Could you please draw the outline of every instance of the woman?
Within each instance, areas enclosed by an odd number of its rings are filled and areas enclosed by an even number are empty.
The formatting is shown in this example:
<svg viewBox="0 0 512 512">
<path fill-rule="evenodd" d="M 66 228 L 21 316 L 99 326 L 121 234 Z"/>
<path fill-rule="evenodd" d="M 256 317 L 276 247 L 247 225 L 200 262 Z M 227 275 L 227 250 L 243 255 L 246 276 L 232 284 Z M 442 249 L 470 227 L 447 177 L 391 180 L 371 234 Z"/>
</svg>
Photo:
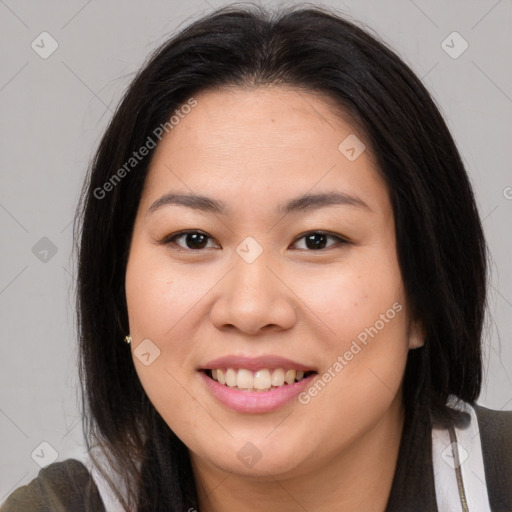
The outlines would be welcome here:
<svg viewBox="0 0 512 512">
<path fill-rule="evenodd" d="M 453 140 L 435 104 L 417 77 L 390 49 L 358 27 L 324 8 L 291 8 L 274 16 L 255 6 L 229 6 L 194 23 L 157 50 L 129 87 L 101 142 L 78 211 L 78 308 L 85 425 L 94 473 L 72 459 L 45 467 L 36 480 L 12 493 L 4 510 L 104 510 L 173 511 L 446 511 L 512 511 L 512 413 L 491 411 L 475 404 L 481 389 L 481 337 L 486 299 L 486 246 L 470 183 Z"/>
</svg>

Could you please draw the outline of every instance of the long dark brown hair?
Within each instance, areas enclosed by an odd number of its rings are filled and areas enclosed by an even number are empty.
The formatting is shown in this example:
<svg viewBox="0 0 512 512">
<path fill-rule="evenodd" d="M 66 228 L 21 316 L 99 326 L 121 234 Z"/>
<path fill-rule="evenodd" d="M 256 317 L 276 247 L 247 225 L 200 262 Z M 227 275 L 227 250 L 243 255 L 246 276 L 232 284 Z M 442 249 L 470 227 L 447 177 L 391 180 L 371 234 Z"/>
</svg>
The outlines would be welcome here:
<svg viewBox="0 0 512 512">
<path fill-rule="evenodd" d="M 272 12 L 252 3 L 223 7 L 190 24 L 155 51 L 135 77 L 116 110 L 94 156 L 77 210 L 74 229 L 78 260 L 77 303 L 84 428 L 89 449 L 98 448 L 104 456 L 126 510 L 182 512 L 198 507 L 196 486 L 187 449 L 154 409 L 136 375 L 131 353 L 122 340 L 129 330 L 124 284 L 127 261 L 134 221 L 153 150 L 120 180 L 106 184 L 173 113 L 198 92 L 226 87 L 249 87 L 284 84 L 324 95 L 355 121 L 365 135 L 389 189 L 396 227 L 396 244 L 401 272 L 412 314 L 425 328 L 425 345 L 409 353 L 403 384 L 404 428 L 397 467 L 387 511 L 414 510 L 421 496 L 408 497 L 407 491 L 412 481 L 425 478 L 426 468 L 418 464 L 433 423 L 459 420 L 445 403 L 450 393 L 472 404 L 479 396 L 482 376 L 481 339 L 486 301 L 486 245 L 470 182 L 453 139 L 435 103 L 419 79 L 386 44 L 334 10 L 306 4 Z"/>
</svg>

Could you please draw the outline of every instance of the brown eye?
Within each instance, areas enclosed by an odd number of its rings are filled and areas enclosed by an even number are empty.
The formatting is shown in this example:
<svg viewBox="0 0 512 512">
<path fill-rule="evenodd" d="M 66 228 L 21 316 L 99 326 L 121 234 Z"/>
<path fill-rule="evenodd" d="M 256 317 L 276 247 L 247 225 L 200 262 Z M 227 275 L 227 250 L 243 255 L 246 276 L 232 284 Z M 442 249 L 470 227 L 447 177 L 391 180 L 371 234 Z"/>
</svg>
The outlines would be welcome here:
<svg viewBox="0 0 512 512">
<path fill-rule="evenodd" d="M 320 231 L 315 232 L 311 232 L 301 236 L 301 237 L 296 240 L 305 240 L 306 249 L 310 249 L 314 251 L 320 251 L 326 248 L 326 243 L 327 239 L 332 239 L 337 242 L 328 247 L 332 247 L 333 245 L 342 244 L 346 244 L 349 242 L 344 239 L 336 235 L 334 235 Z"/>
<path fill-rule="evenodd" d="M 184 250 L 199 250 L 205 248 L 207 242 L 210 237 L 206 234 L 198 231 L 184 231 L 165 238 L 162 242 L 164 244 L 168 244 L 172 243 Z M 175 242 L 179 239 L 184 239 L 185 247 L 182 245 Z"/>
</svg>

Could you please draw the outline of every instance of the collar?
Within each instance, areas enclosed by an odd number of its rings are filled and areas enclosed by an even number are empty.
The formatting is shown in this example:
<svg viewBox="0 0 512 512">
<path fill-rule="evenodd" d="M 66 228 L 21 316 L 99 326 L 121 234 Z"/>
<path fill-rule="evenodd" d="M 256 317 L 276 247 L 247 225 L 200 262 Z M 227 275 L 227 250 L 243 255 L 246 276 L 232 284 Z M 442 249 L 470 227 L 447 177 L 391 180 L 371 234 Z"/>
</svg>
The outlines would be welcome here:
<svg viewBox="0 0 512 512">
<path fill-rule="evenodd" d="M 432 428 L 432 458 L 435 486 L 436 500 L 439 511 L 445 512 L 491 512 L 489 501 L 479 426 L 475 409 L 468 403 L 458 400 L 451 394 L 448 401 L 449 406 L 468 413 L 470 417 L 470 421 L 464 428 L 452 427 L 446 429 Z"/>
</svg>

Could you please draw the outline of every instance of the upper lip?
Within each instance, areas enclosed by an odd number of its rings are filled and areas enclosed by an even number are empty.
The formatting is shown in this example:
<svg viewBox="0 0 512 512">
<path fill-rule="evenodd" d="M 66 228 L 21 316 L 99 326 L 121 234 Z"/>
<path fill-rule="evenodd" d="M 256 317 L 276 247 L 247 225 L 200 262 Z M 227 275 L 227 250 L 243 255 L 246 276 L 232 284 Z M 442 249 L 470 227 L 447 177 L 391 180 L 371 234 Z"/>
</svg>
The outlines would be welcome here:
<svg viewBox="0 0 512 512">
<path fill-rule="evenodd" d="M 262 369 L 270 369 L 275 368 L 292 369 L 302 371 L 316 371 L 312 367 L 300 363 L 277 355 L 265 355 L 256 357 L 246 356 L 229 355 L 217 358 L 206 363 L 200 367 L 201 370 L 225 368 L 241 368 L 254 371 Z"/>
</svg>

